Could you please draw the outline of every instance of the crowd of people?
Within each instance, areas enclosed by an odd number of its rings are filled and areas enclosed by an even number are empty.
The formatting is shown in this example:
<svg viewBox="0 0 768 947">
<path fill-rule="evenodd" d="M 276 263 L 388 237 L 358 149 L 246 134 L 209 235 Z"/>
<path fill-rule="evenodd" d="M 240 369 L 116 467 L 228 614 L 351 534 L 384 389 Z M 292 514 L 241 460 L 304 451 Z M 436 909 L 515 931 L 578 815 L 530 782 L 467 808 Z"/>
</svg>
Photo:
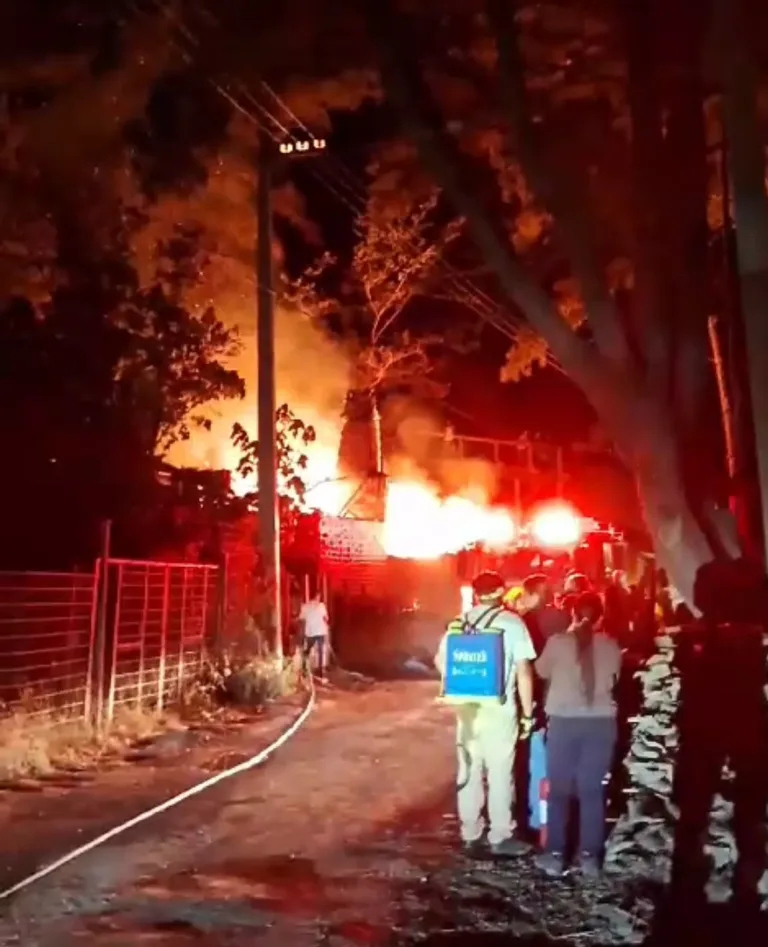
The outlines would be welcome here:
<svg viewBox="0 0 768 947">
<path fill-rule="evenodd" d="M 618 573 L 598 591 L 583 574 L 569 574 L 560 590 L 555 589 L 546 575 L 536 573 L 512 589 L 497 572 L 485 571 L 473 580 L 473 607 L 450 624 L 441 641 L 435 663 L 443 679 L 442 696 L 455 706 L 457 721 L 457 802 L 462 842 L 470 852 L 487 845 L 496 856 L 511 857 L 531 853 L 533 846 L 518 830 L 515 820 L 515 760 L 519 745 L 541 729 L 545 734 L 547 779 L 549 789 L 546 846 L 536 854 L 536 864 L 547 875 L 554 878 L 574 869 L 591 878 L 600 873 L 605 821 L 604 784 L 612 763 L 617 737 L 617 706 L 614 692 L 622 664 L 622 642 L 639 619 L 629 588 Z M 503 679 L 498 695 L 452 697 L 447 682 L 452 642 L 477 634 L 497 634 L 503 656 Z M 574 797 L 579 802 L 576 853 L 568 858 L 569 815 Z M 487 811 L 487 830 L 482 814 Z"/>
<path fill-rule="evenodd" d="M 663 576 L 653 573 L 633 587 L 619 571 L 606 576 L 600 585 L 573 571 L 557 584 L 546 573 L 534 573 L 521 582 L 507 582 L 498 571 L 483 571 L 472 582 L 472 603 L 468 610 L 449 625 L 435 656 L 435 666 L 445 679 L 450 636 L 492 632 L 502 642 L 502 680 L 498 699 L 456 701 L 457 737 L 457 803 L 462 841 L 470 852 L 487 845 L 496 856 L 511 857 L 531 853 L 534 847 L 515 822 L 516 802 L 515 772 L 521 743 L 544 736 L 548 793 L 546 847 L 535 854 L 537 866 L 552 878 L 577 868 L 586 877 L 600 873 L 605 821 L 605 782 L 613 761 L 617 740 L 617 704 L 615 690 L 623 662 L 632 652 L 642 654 L 660 620 L 674 618 L 675 600 Z M 314 664 L 319 680 L 324 682 L 328 661 L 329 613 L 317 590 L 300 608 L 301 648 L 306 671 Z M 568 826 L 573 799 L 578 801 L 578 825 Z M 575 834 L 577 841 L 575 855 L 568 852 Z"/>
</svg>

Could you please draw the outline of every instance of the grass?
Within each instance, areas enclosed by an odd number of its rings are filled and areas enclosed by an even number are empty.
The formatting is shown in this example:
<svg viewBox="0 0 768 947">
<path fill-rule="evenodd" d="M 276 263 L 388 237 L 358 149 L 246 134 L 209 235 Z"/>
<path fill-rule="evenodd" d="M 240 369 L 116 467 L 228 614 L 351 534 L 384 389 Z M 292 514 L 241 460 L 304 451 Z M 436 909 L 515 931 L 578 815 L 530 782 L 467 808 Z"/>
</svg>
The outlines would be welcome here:
<svg viewBox="0 0 768 947">
<path fill-rule="evenodd" d="M 256 708 L 295 693 L 299 688 L 301 677 L 301 662 L 298 655 L 281 661 L 272 656 L 261 653 L 254 654 L 245 648 L 223 648 L 207 657 L 197 678 L 188 684 L 182 697 L 181 705 L 186 712 L 205 709 L 222 704 Z"/>
<path fill-rule="evenodd" d="M 161 713 L 147 707 L 128 706 L 117 708 L 112 724 L 101 733 L 86 722 L 65 717 L 43 698 L 29 693 L 11 709 L 6 708 L 0 719 L 0 782 L 8 783 L 48 776 L 58 771 L 93 768 L 107 755 L 119 754 L 139 742 L 184 725 L 185 721 L 214 716 L 222 706 L 257 708 L 296 692 L 300 683 L 301 667 L 298 658 L 279 663 L 272 657 L 240 647 L 219 650 L 206 658 L 196 677 L 187 683 L 176 705 Z"/>
<path fill-rule="evenodd" d="M 119 753 L 137 741 L 148 738 L 165 731 L 173 725 L 173 719 L 142 708 L 118 708 L 111 727 L 105 733 L 99 733 L 86 721 L 63 717 L 54 710 L 41 707 L 39 699 L 33 709 L 21 704 L 0 720 L 0 781 L 8 783 L 22 779 L 44 777 L 62 770 L 86 769 L 94 765 L 107 754 Z"/>
</svg>

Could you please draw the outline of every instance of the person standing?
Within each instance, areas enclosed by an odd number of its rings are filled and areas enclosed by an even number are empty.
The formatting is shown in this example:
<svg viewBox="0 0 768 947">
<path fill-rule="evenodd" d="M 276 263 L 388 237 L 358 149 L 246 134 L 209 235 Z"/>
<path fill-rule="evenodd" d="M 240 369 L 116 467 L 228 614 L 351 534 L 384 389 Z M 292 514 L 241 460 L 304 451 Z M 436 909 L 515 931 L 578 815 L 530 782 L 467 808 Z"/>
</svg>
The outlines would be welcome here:
<svg viewBox="0 0 768 947">
<path fill-rule="evenodd" d="M 617 643 L 600 630 L 603 614 L 602 601 L 595 592 L 581 593 L 575 603 L 573 623 L 567 632 L 554 635 L 547 642 L 535 665 L 536 671 L 548 685 L 545 709 L 548 723 L 546 752 L 549 789 L 547 849 L 536 858 L 539 868 L 553 878 L 566 872 L 565 852 L 568 815 L 572 796 L 577 796 L 579 804 L 579 854 L 577 864 L 584 876 L 595 877 L 599 874 L 605 829 L 605 803 L 603 781 L 611 767 L 617 736 L 616 705 L 613 692 L 621 668 L 621 652 Z"/>
<path fill-rule="evenodd" d="M 312 652 L 317 654 L 317 668 L 320 679 L 325 680 L 326 676 L 329 629 L 329 617 L 327 609 L 318 589 L 310 599 L 301 606 L 299 618 L 303 625 L 304 642 L 303 647 L 304 668 L 309 670 Z"/>
<path fill-rule="evenodd" d="M 631 621 L 632 615 L 631 598 L 625 573 L 619 570 L 612 573 L 603 595 L 605 612 L 604 617 L 604 629 L 613 639 L 626 646 L 630 641 Z"/>
<path fill-rule="evenodd" d="M 518 603 L 517 611 L 521 614 L 533 641 L 537 654 L 541 653 L 547 640 L 553 635 L 567 630 L 570 622 L 567 613 L 554 605 L 554 594 L 548 578 L 545 574 L 534 574 L 525 579 L 523 586 L 523 593 Z"/>
<path fill-rule="evenodd" d="M 483 811 L 487 801 L 488 825 L 487 841 L 493 853 L 502 857 L 514 857 L 528 853 L 532 846 L 517 838 L 513 810 L 515 799 L 513 773 L 518 739 L 527 739 L 533 727 L 533 661 L 535 653 L 529 634 L 521 618 L 504 607 L 505 584 L 501 575 L 483 571 L 473 582 L 475 604 L 469 612 L 450 624 L 440 643 L 435 659 L 435 665 L 442 677 L 441 699 L 454 705 L 457 719 L 456 737 L 457 755 L 457 804 L 462 842 L 472 852 L 481 844 L 484 832 Z M 450 678 L 451 635 L 457 635 L 459 645 L 475 635 L 488 641 L 496 637 L 500 647 L 498 691 L 484 696 L 457 696 L 451 693 L 450 681 L 463 681 L 465 677 Z M 477 663 L 470 658 L 469 664 L 481 668 L 492 661 L 486 653 Z M 467 650 L 459 649 L 454 655 L 457 661 L 467 658 Z M 487 780 L 487 800 L 483 779 Z"/>
</svg>

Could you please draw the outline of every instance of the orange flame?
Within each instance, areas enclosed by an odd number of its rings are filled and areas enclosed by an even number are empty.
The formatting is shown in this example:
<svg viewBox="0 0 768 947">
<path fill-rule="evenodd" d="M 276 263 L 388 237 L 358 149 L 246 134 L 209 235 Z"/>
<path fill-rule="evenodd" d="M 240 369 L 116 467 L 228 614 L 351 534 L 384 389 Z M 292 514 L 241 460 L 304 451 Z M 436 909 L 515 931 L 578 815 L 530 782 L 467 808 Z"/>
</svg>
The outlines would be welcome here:
<svg viewBox="0 0 768 947">
<path fill-rule="evenodd" d="M 496 547 L 506 546 L 514 540 L 517 530 L 514 520 L 507 510 L 488 508 L 466 497 L 454 496 L 442 499 L 428 485 L 414 481 L 389 480 L 388 485 L 383 540 L 385 551 L 392 557 L 426 560 L 438 559 L 445 554 L 455 553 L 475 543 Z"/>
<path fill-rule="evenodd" d="M 385 510 L 385 519 L 381 533 L 383 547 L 388 556 L 406 559 L 435 560 L 446 554 L 452 554 L 478 542 L 492 548 L 502 548 L 513 542 L 519 532 L 516 522 L 506 509 L 488 507 L 481 498 L 458 495 L 441 498 L 436 489 L 427 483 L 413 478 L 388 478 Z M 308 452 L 308 467 L 303 474 L 307 483 L 306 507 L 331 516 L 339 516 L 356 488 L 352 482 L 338 479 L 336 473 L 336 451 L 314 443 Z M 243 496 L 256 488 L 256 476 L 243 477 L 235 472 L 232 482 L 233 491 Z M 226 457 L 232 467 L 237 466 L 233 450 L 233 457 Z"/>
</svg>

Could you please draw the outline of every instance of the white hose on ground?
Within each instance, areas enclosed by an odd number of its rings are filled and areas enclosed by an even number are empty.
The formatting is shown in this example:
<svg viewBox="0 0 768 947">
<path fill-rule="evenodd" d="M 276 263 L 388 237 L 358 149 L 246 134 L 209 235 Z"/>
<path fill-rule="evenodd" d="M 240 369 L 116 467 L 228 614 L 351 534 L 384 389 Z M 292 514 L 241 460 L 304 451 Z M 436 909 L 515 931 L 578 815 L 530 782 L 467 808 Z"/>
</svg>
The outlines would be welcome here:
<svg viewBox="0 0 768 947">
<path fill-rule="evenodd" d="M 259 766 L 296 734 L 310 716 L 315 704 L 315 691 L 310 677 L 310 691 L 307 703 L 292 723 L 269 745 L 254 756 L 232 767 L 214 775 L 159 804 L 138 814 L 52 862 L 0 893 L 0 901 L 6 899 L 48 876 L 54 872 L 129 830 L 230 778 Z"/>
</svg>

